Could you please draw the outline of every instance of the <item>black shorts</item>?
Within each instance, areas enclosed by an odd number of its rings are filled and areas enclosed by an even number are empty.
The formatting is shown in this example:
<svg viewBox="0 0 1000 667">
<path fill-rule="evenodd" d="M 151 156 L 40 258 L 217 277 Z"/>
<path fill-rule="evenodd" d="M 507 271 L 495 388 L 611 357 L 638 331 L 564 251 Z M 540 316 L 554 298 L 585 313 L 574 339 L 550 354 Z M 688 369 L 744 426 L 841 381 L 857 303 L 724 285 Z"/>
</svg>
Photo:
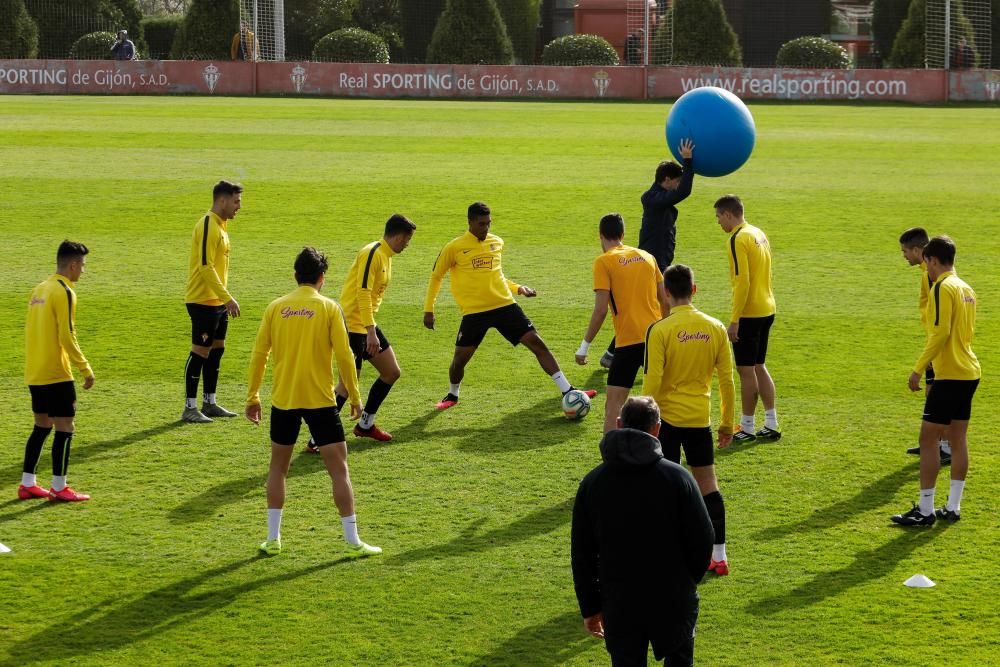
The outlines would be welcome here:
<svg viewBox="0 0 1000 667">
<path fill-rule="evenodd" d="M 738 332 L 738 342 L 733 343 L 734 359 L 736 366 L 750 366 L 764 364 L 768 346 L 769 332 L 775 318 L 773 314 L 767 317 L 757 318 L 740 318 Z"/>
<path fill-rule="evenodd" d="M 293 446 L 296 442 L 299 434 L 301 423 L 304 420 L 317 447 L 344 442 L 345 434 L 338 410 L 335 406 L 313 409 L 297 409 L 283 410 L 272 406 L 271 411 L 270 436 L 272 441 L 280 445 Z"/>
<path fill-rule="evenodd" d="M 211 346 L 215 340 L 225 340 L 228 327 L 228 312 L 225 306 L 211 306 L 200 304 L 187 303 L 186 306 L 192 322 L 192 344 L 199 346 Z"/>
<path fill-rule="evenodd" d="M 359 333 L 349 332 L 349 341 L 351 349 L 355 359 L 356 369 L 360 372 L 363 361 L 371 359 L 371 355 L 367 351 L 367 333 Z M 380 328 L 376 326 L 375 331 L 379 341 L 381 351 L 388 349 L 390 344 Z"/>
<path fill-rule="evenodd" d="M 935 379 L 935 374 L 932 366 L 929 364 L 925 372 L 925 384 L 929 385 L 934 383 Z"/>
<path fill-rule="evenodd" d="M 62 382 L 44 385 L 29 385 L 33 413 L 47 415 L 52 418 L 74 417 L 76 400 L 75 383 L 71 381 Z"/>
<path fill-rule="evenodd" d="M 534 330 L 533 325 L 518 304 L 514 303 L 500 308 L 474 314 L 463 316 L 455 345 L 459 347 L 477 347 L 482 341 L 490 328 L 494 328 L 513 345 L 517 345 L 522 337 L 528 332 Z"/>
<path fill-rule="evenodd" d="M 953 420 L 966 421 L 970 419 L 972 400 L 980 380 L 949 380 L 937 379 L 931 386 L 926 398 L 923 416 L 923 421 L 944 425 L 950 424 Z"/>
<path fill-rule="evenodd" d="M 713 435 L 710 427 L 692 428 L 677 427 L 661 420 L 661 427 L 659 435 L 662 450 L 665 458 L 675 463 L 680 463 L 680 454 L 683 447 L 687 465 L 691 467 L 698 467 L 714 465 Z"/>
<path fill-rule="evenodd" d="M 613 359 L 609 371 L 607 381 L 608 386 L 622 387 L 631 389 L 634 385 L 637 372 L 644 364 L 645 342 L 632 345 L 615 348 Z"/>
</svg>

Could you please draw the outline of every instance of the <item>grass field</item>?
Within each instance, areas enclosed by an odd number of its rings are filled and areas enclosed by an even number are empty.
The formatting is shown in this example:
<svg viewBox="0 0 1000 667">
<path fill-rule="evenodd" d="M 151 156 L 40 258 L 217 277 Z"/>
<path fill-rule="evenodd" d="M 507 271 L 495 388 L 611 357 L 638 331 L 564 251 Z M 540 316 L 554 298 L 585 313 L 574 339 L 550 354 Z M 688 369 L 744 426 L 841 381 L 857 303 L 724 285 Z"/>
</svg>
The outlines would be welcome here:
<svg viewBox="0 0 1000 667">
<path fill-rule="evenodd" d="M 562 420 L 556 390 L 528 353 L 491 334 L 468 370 L 460 407 L 440 414 L 431 407 L 444 393 L 459 315 L 446 289 L 439 301 L 437 332 L 421 327 L 422 301 L 431 265 L 442 244 L 465 231 L 465 206 L 482 198 L 494 208 L 494 231 L 507 241 L 505 273 L 540 292 L 523 305 L 574 384 L 603 389 L 604 373 L 571 363 L 592 307 L 590 264 L 600 250 L 595 226 L 602 213 L 622 211 L 634 244 L 640 217 L 639 199 L 664 151 L 662 129 L 667 105 L 238 99 L 0 97 L 0 460 L 0 541 L 14 550 L 0 557 L 0 665 L 65 664 L 593 665 L 608 662 L 602 644 L 583 633 L 568 565 L 570 508 L 578 482 L 597 462 L 603 398 L 582 424 Z M 997 450 L 1000 275 L 996 232 L 1000 108 L 757 105 L 758 145 L 748 166 L 724 179 L 696 179 L 693 196 L 681 206 L 677 260 L 695 267 L 700 308 L 725 318 L 729 296 L 724 238 L 710 205 L 721 193 L 738 192 L 772 242 L 778 315 L 768 364 L 776 380 L 784 438 L 778 444 L 729 449 L 716 460 L 727 507 L 731 577 L 704 582 L 696 655 L 703 665 L 992 665 L 1000 654 L 997 572 L 1000 460 Z M 354 252 L 377 237 L 389 213 L 403 211 L 420 226 L 409 250 L 395 260 L 394 279 L 379 317 L 405 372 L 378 417 L 397 438 L 389 445 L 348 440 L 362 537 L 386 549 L 383 558 L 346 560 L 327 478 L 317 459 L 297 454 L 291 471 L 280 558 L 258 559 L 255 546 L 264 538 L 267 433 L 241 419 L 201 426 L 181 425 L 182 373 L 190 335 L 183 300 L 190 234 L 218 178 L 239 178 L 246 187 L 242 210 L 230 229 L 233 247 L 230 286 L 245 315 L 231 325 L 219 392 L 221 403 L 241 409 L 253 336 L 266 303 L 293 288 L 291 261 L 304 244 L 316 245 L 332 257 L 328 293 L 335 297 Z M 977 351 L 985 372 L 970 431 L 972 463 L 961 523 L 910 532 L 891 528 L 887 518 L 917 498 L 917 461 L 903 450 L 915 443 L 922 399 L 906 390 L 906 377 L 922 346 L 917 310 L 918 273 L 899 256 L 897 234 L 913 224 L 957 239 L 959 272 L 979 293 Z M 78 337 L 96 372 L 97 386 L 80 397 L 70 482 L 95 499 L 73 506 L 13 501 L 31 417 L 23 375 L 23 322 L 27 293 L 51 272 L 55 248 L 64 237 L 84 241 L 92 250 L 79 292 Z M 919 572 L 939 583 L 933 590 L 908 590 L 901 582 Z M 47 446 L 39 471 L 44 484 L 50 472 Z M 374 376 L 369 366 L 361 377 L 364 394 Z"/>
</svg>

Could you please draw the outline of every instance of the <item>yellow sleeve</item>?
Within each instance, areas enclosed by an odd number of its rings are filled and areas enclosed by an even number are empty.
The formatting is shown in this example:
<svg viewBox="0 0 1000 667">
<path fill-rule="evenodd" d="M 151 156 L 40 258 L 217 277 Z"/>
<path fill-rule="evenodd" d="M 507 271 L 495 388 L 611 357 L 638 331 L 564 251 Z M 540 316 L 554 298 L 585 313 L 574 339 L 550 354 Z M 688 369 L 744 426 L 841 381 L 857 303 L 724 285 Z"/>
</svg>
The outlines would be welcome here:
<svg viewBox="0 0 1000 667">
<path fill-rule="evenodd" d="M 208 228 L 208 238 L 204 241 L 196 236 L 195 242 L 201 244 L 201 260 L 198 271 L 200 277 L 203 282 L 223 303 L 232 300 L 232 296 L 223 284 L 215 268 L 216 258 L 222 244 L 222 238 L 218 228 L 215 224 L 210 222 Z"/>
<path fill-rule="evenodd" d="M 351 405 L 359 405 L 361 402 L 354 356 L 350 348 L 347 327 L 343 312 L 338 304 L 331 302 L 329 306 L 329 311 L 331 339 L 338 372 L 348 392 L 348 400 Z"/>
<path fill-rule="evenodd" d="M 732 247 L 735 274 L 733 278 L 732 294 L 732 313 L 730 323 L 736 323 L 741 318 L 746 306 L 750 290 L 750 272 L 748 264 L 748 258 L 747 245 L 743 238 L 750 238 L 746 233 L 737 236 L 737 241 Z"/>
<path fill-rule="evenodd" d="M 654 330 L 655 324 L 647 328 L 645 354 L 644 377 L 642 389 L 642 394 L 653 397 L 659 403 L 665 365 L 666 347 L 658 330 Z"/>
<path fill-rule="evenodd" d="M 358 265 L 363 273 L 357 281 L 357 288 L 356 301 L 360 320 L 365 327 L 375 326 L 372 295 L 379 285 L 375 284 L 381 279 L 385 258 L 373 248 L 372 262 L 369 266 L 367 259 Z"/>
<path fill-rule="evenodd" d="M 731 346 L 728 341 L 726 328 L 719 326 L 717 333 L 720 342 L 716 362 L 716 371 L 719 383 L 720 399 L 720 430 L 724 433 L 732 434 L 735 427 L 735 385 L 733 375 L 733 355 Z"/>
<path fill-rule="evenodd" d="M 423 312 L 434 312 L 434 305 L 442 284 L 445 274 L 451 269 L 454 264 L 453 255 L 453 245 L 450 243 L 444 247 L 436 260 L 434 265 L 425 300 Z"/>
<path fill-rule="evenodd" d="M 266 309 L 259 328 L 251 358 L 248 385 L 247 406 L 261 404 L 259 393 L 265 374 L 267 360 L 269 356 L 272 344 L 271 339 L 270 323 L 273 307 L 269 305 Z"/>
<path fill-rule="evenodd" d="M 509 279 L 504 276 L 503 279 L 509 290 L 511 291 L 512 295 L 518 295 L 519 290 L 521 285 Z"/>
<path fill-rule="evenodd" d="M 922 375 L 932 361 L 943 349 L 951 333 L 952 315 L 954 306 L 953 302 L 957 295 L 955 291 L 943 283 L 939 283 L 940 289 L 932 288 L 929 296 L 926 315 L 928 332 L 924 350 L 912 371 Z"/>
<path fill-rule="evenodd" d="M 79 345 L 76 335 L 75 328 L 76 302 L 73 291 L 66 289 L 61 292 L 59 299 L 67 299 L 67 307 L 56 306 L 55 311 L 57 328 L 60 345 L 67 354 L 71 362 L 81 373 L 85 378 L 93 376 L 93 372 Z"/>
<path fill-rule="evenodd" d="M 606 290 L 610 292 L 611 288 L 611 277 L 606 265 L 602 262 L 600 256 L 593 262 L 593 290 Z"/>
</svg>

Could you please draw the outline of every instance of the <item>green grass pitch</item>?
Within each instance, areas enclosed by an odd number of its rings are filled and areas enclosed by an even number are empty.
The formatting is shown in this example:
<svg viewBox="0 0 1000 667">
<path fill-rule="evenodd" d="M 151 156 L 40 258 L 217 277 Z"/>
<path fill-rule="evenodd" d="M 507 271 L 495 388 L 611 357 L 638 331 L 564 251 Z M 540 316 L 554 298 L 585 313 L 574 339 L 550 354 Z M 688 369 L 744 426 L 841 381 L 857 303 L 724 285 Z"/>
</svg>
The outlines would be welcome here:
<svg viewBox="0 0 1000 667">
<path fill-rule="evenodd" d="M 269 99 L 0 97 L 0 368 L 0 541 L 14 550 L 0 557 L 0 665 L 65 664 L 593 665 L 608 662 L 602 644 L 584 634 L 572 590 L 569 557 L 569 512 L 579 479 L 597 463 L 603 398 L 581 424 L 562 419 L 556 390 L 528 353 L 491 334 L 468 370 L 460 407 L 438 414 L 431 407 L 444 393 L 459 315 L 446 288 L 439 303 L 437 332 L 422 329 L 421 306 L 432 263 L 442 244 L 465 231 L 465 206 L 482 198 L 494 208 L 494 231 L 507 241 L 505 273 L 540 292 L 522 303 L 574 384 L 604 389 L 596 354 L 611 336 L 607 325 L 586 368 L 572 363 L 592 306 L 590 263 L 599 252 L 596 223 L 605 212 L 622 211 L 633 244 L 640 219 L 639 199 L 662 155 L 666 105 Z M 730 449 L 716 460 L 728 512 L 731 577 L 704 582 L 696 654 L 703 665 L 979 665 L 1000 654 L 997 569 L 1000 480 L 996 433 L 1000 347 L 997 185 L 1000 181 L 1000 108 L 753 104 L 759 144 L 746 167 L 723 179 L 696 179 L 693 196 L 680 207 L 677 260 L 695 267 L 700 308 L 725 318 L 729 301 L 725 241 L 710 206 L 721 193 L 738 192 L 772 241 L 778 317 L 768 364 L 777 382 L 783 437 L 779 444 Z M 349 261 L 396 210 L 420 226 L 410 248 L 395 261 L 394 278 L 379 318 L 400 359 L 404 374 L 378 418 L 397 438 L 389 445 L 348 440 L 362 537 L 385 548 L 384 557 L 347 561 L 326 475 L 317 459 L 296 455 L 290 475 L 281 557 L 261 560 L 254 551 L 265 535 L 267 432 L 239 419 L 199 427 L 181 425 L 182 371 L 190 339 L 183 299 L 190 234 L 218 178 L 242 180 L 244 208 L 232 226 L 231 288 L 245 314 L 231 326 L 219 392 L 222 404 L 242 409 L 250 349 L 264 305 L 293 288 L 291 261 L 302 245 L 316 245 L 332 257 L 327 293 L 337 297 Z M 979 293 L 977 352 L 985 371 L 970 430 L 972 465 L 960 524 L 910 532 L 891 528 L 887 519 L 917 497 L 917 460 L 903 451 L 915 443 L 922 401 L 905 384 L 922 344 L 917 311 L 918 274 L 900 256 L 896 238 L 913 224 L 957 239 L 959 272 Z M 52 271 L 55 248 L 66 237 L 92 248 L 79 290 L 78 336 L 95 369 L 98 384 L 80 397 L 70 480 L 95 499 L 73 506 L 13 501 L 31 416 L 23 375 L 23 323 L 27 292 Z M 932 590 L 908 590 L 902 581 L 919 572 L 938 582 Z M 48 483 L 48 446 L 38 471 Z M 365 367 L 363 392 L 374 377 Z"/>
</svg>

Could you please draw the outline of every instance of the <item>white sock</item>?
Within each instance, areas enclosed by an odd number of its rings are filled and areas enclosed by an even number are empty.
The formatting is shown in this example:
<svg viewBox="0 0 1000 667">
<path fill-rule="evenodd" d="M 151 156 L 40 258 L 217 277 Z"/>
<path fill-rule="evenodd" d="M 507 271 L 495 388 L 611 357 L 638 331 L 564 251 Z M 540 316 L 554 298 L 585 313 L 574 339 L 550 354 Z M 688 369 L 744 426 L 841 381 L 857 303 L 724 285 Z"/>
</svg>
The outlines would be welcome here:
<svg viewBox="0 0 1000 667">
<path fill-rule="evenodd" d="M 965 480 L 951 480 L 949 497 L 947 504 L 947 510 L 959 513 L 960 509 L 961 500 L 965 484 Z"/>
<path fill-rule="evenodd" d="M 32 487 L 37 485 L 37 476 L 33 473 L 22 473 L 22 480 L 21 484 L 26 487 Z"/>
<path fill-rule="evenodd" d="M 933 515 L 935 510 L 934 506 L 935 489 L 920 489 L 919 512 L 925 516 Z"/>
<path fill-rule="evenodd" d="M 727 560 L 725 542 L 720 544 L 714 544 L 713 549 L 712 560 L 717 561 L 722 561 Z"/>
<path fill-rule="evenodd" d="M 950 455 L 952 452 L 949 441 L 945 439 L 941 439 L 939 443 L 940 450 L 945 453 Z"/>
<path fill-rule="evenodd" d="M 778 425 L 776 413 L 776 409 L 769 410 L 765 410 L 765 414 L 764 427 L 777 431 L 778 429 Z"/>
<path fill-rule="evenodd" d="M 556 384 L 558 388 L 561 393 L 565 393 L 570 390 L 572 386 L 567 379 L 562 371 L 560 371 L 550 376 Z"/>
<path fill-rule="evenodd" d="M 268 541 L 280 540 L 280 531 L 283 509 L 269 509 L 267 511 Z"/>
<path fill-rule="evenodd" d="M 754 415 L 742 415 L 740 425 L 741 423 L 741 430 L 745 433 L 751 434 L 751 435 L 755 433 L 755 428 Z"/>
<path fill-rule="evenodd" d="M 196 398 L 186 398 L 185 403 L 185 409 L 192 409 L 197 407 Z"/>
<path fill-rule="evenodd" d="M 58 476 L 52 475 L 52 489 L 57 492 L 62 491 L 67 485 L 67 476 Z"/>
<path fill-rule="evenodd" d="M 206 393 L 203 398 L 205 403 L 213 406 L 216 402 L 216 394 L 212 393 L 210 394 Z"/>
<path fill-rule="evenodd" d="M 371 428 L 374 425 L 375 415 L 371 414 L 366 411 L 363 411 L 359 423 L 360 428 L 367 430 Z"/>
<path fill-rule="evenodd" d="M 356 514 L 346 517 L 342 517 L 342 523 L 345 539 L 349 544 L 355 545 L 359 545 L 361 541 L 358 534 Z"/>
<path fill-rule="evenodd" d="M 449 384 L 449 393 L 457 397 L 459 396 L 460 384 Z"/>
</svg>

